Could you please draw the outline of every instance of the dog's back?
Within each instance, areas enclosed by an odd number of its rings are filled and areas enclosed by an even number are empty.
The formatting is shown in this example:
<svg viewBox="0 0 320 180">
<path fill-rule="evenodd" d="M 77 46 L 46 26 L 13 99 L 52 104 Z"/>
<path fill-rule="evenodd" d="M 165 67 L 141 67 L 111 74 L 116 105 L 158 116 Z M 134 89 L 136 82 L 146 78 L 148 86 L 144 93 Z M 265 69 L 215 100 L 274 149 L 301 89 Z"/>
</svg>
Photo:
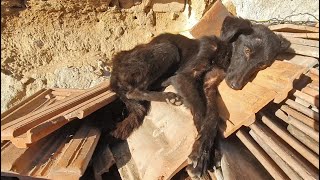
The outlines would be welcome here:
<svg viewBox="0 0 320 180">
<path fill-rule="evenodd" d="M 121 94 L 134 88 L 145 89 L 152 88 L 149 86 L 153 85 L 156 80 L 160 78 L 166 74 L 172 74 L 175 72 L 168 72 L 168 70 L 179 63 L 180 58 L 179 56 L 178 49 L 172 44 L 165 42 L 163 43 L 155 44 L 149 45 L 151 44 L 140 45 L 131 50 L 121 52 L 114 57 L 113 62 L 113 69 L 111 77 L 111 87 L 116 93 Z"/>
</svg>

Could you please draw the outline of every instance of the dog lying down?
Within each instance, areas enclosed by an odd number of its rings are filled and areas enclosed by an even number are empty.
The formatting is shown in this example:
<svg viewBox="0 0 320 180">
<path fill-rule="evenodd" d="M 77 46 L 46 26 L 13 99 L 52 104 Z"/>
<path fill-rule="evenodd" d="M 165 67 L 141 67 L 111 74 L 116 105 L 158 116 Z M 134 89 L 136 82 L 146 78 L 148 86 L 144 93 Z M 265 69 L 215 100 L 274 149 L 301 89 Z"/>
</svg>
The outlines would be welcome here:
<svg viewBox="0 0 320 180">
<path fill-rule="evenodd" d="M 277 35 L 263 25 L 254 25 L 249 21 L 244 19 L 233 17 L 226 17 L 222 26 L 220 38 L 213 36 L 206 36 L 199 39 L 190 39 L 178 34 L 162 34 L 152 39 L 149 43 L 136 46 L 133 50 L 119 52 L 113 59 L 113 70 L 111 76 L 111 88 L 125 104 L 129 113 L 125 119 L 117 124 L 117 128 L 111 133 L 115 138 L 126 139 L 132 132 L 140 126 L 150 107 L 150 101 L 159 101 L 171 103 L 175 105 L 179 105 L 183 102 L 191 111 L 198 134 L 189 157 L 189 163 L 187 170 L 190 176 L 196 179 L 202 177 L 209 167 L 209 160 L 213 159 L 211 151 L 214 149 L 214 142 L 217 132 L 217 127 L 219 119 L 216 101 L 217 89 L 218 84 L 224 79 L 232 89 L 239 90 L 250 80 L 250 78 L 260 70 L 270 66 L 274 61 L 276 56 L 287 49 L 291 45 L 288 41 L 282 37 Z M 164 88 L 172 84 L 178 93 L 167 92 L 163 92 Z"/>
</svg>

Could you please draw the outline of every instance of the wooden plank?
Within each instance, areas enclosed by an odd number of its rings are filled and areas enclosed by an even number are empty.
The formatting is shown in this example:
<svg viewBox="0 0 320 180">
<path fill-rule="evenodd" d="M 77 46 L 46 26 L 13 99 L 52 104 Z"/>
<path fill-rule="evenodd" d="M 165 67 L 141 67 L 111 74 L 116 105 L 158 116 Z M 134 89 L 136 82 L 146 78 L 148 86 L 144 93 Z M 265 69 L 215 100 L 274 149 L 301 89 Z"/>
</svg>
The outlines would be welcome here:
<svg viewBox="0 0 320 180">
<path fill-rule="evenodd" d="M 319 69 L 313 68 L 312 67 L 309 71 L 311 72 L 309 73 L 315 74 L 313 75 L 319 76 Z"/>
<path fill-rule="evenodd" d="M 318 58 L 319 58 L 319 47 L 314 47 L 308 46 L 297 44 L 291 44 L 290 48 L 286 50 L 286 52 L 302 55 Z"/>
<path fill-rule="evenodd" d="M 291 125 L 288 125 L 287 129 L 290 133 L 291 134 L 297 139 L 305 145 L 314 152 L 319 155 L 319 143 L 318 143 L 303 132 L 301 131 L 297 128 Z"/>
<path fill-rule="evenodd" d="M 65 128 L 38 142 L 31 147 L 25 149 L 21 149 L 16 147 L 9 141 L 9 146 L 1 149 L 1 165 L 7 165 L 5 166 L 1 166 L 1 172 L 16 174 L 20 176 L 31 176 L 39 178 L 43 178 L 47 176 L 50 171 L 52 166 L 56 163 L 56 161 L 61 153 L 61 146 L 69 139 L 65 137 L 68 133 L 72 132 L 70 126 L 68 130 Z"/>
<path fill-rule="evenodd" d="M 305 87 L 300 91 L 311 96 L 315 98 L 319 99 L 319 91 L 318 91 L 307 86 Z"/>
<path fill-rule="evenodd" d="M 133 132 L 126 142 L 120 143 L 111 149 L 111 150 L 114 155 L 118 169 L 122 179 L 169 179 L 173 177 L 175 173 L 187 165 L 186 161 L 192 149 L 193 144 L 197 135 L 197 131 L 194 125 L 192 116 L 190 110 L 183 105 L 181 106 L 173 106 L 169 104 L 161 102 L 151 102 L 151 108 L 148 114 L 145 118 L 141 127 Z M 175 92 L 174 87 L 170 86 L 164 91 L 169 92 Z"/>
<path fill-rule="evenodd" d="M 300 91 L 298 90 L 293 90 L 293 94 L 294 96 L 299 98 L 307 102 L 312 105 L 316 106 L 318 109 L 319 105 L 319 99 L 316 98 Z"/>
<path fill-rule="evenodd" d="M 53 95 L 56 96 L 70 96 L 72 95 L 84 93 L 87 90 L 75 89 L 61 89 L 55 88 L 52 92 Z"/>
<path fill-rule="evenodd" d="M 259 161 L 265 168 L 275 180 L 280 180 L 289 179 L 279 167 L 264 151 L 258 144 L 254 142 L 254 141 L 244 130 L 240 129 L 236 134 L 236 135 L 244 144 L 252 153 Z"/>
<path fill-rule="evenodd" d="M 250 132 L 249 132 L 252 137 L 272 159 L 285 173 L 290 179 L 302 179 L 299 174 L 298 174 L 274 151 L 271 147 L 264 143 L 262 138 L 257 135 L 256 134 L 254 131 L 250 130 Z"/>
<path fill-rule="evenodd" d="M 307 87 L 309 87 L 315 90 L 319 91 L 319 85 L 315 84 L 308 84 Z"/>
<path fill-rule="evenodd" d="M 219 130 L 222 137 L 226 138 L 231 135 L 235 132 L 241 127 L 244 126 L 248 126 L 255 122 L 255 116 L 253 113 L 253 115 L 240 121 L 235 124 L 234 124 L 229 120 L 220 121 L 219 126 Z"/>
<path fill-rule="evenodd" d="M 35 109 L 40 105 L 47 100 L 47 99 L 44 97 L 53 91 L 49 89 L 43 89 L 30 96 L 15 106 L 9 109 L 5 112 L 1 114 L 1 126 L 2 126 L 16 119 L 29 113 Z"/>
<path fill-rule="evenodd" d="M 103 92 L 107 90 L 109 86 L 109 82 L 105 82 L 88 91 L 74 98 L 67 99 L 64 101 L 47 106 L 47 108 L 28 114 L 13 121 L 2 126 L 1 127 L 2 132 L 1 137 L 2 138 L 13 137 L 11 138 L 16 137 L 26 132 L 31 128 L 46 120 L 51 118 L 83 102 L 90 99 Z"/>
<path fill-rule="evenodd" d="M 304 25 L 286 24 L 276 24 L 278 25 L 274 25 L 268 26 L 269 29 L 273 31 L 286 32 L 298 33 L 307 32 L 319 32 L 319 28 L 315 27 L 308 26 Z"/>
<path fill-rule="evenodd" d="M 316 121 L 313 119 L 293 109 L 286 105 L 282 105 L 281 107 L 281 111 L 282 110 L 291 116 L 295 118 L 297 119 L 295 120 L 301 121 L 303 123 L 316 130 L 319 131 L 319 125 L 318 121 Z"/>
<path fill-rule="evenodd" d="M 230 14 L 224 5 L 223 5 L 221 1 L 216 1 L 212 6 L 203 16 L 197 24 L 193 26 L 193 27 L 190 31 L 191 35 L 195 38 L 199 38 L 203 36 L 215 35 L 219 37 L 223 21 L 224 21 L 225 17 L 230 15 Z M 211 25 L 214 24 L 214 26 Z"/>
<path fill-rule="evenodd" d="M 294 38 L 290 37 L 286 39 L 288 40 L 293 44 L 297 44 L 307 46 L 315 47 L 319 47 L 319 41 L 315 40 L 306 39 L 298 38 Z"/>
<path fill-rule="evenodd" d="M 255 78 L 252 81 L 252 83 L 271 90 L 275 91 L 277 94 L 274 98 L 274 103 L 279 103 L 284 100 L 287 96 L 288 92 L 293 88 L 293 81 L 299 77 L 302 73 L 306 71 L 305 67 L 290 63 L 284 62 L 279 61 L 277 60 L 268 68 L 262 71 L 259 71 Z"/>
<path fill-rule="evenodd" d="M 305 56 L 298 55 L 294 55 L 289 53 L 283 53 L 279 55 L 278 54 L 277 59 L 281 60 L 285 60 L 283 61 L 291 63 L 298 65 L 305 67 L 306 67 L 306 71 L 302 72 L 305 73 L 306 73 L 308 69 L 309 69 L 313 67 L 318 64 L 319 64 L 319 60 L 317 58 Z"/>
<path fill-rule="evenodd" d="M 264 113 L 260 113 L 262 114 L 262 122 L 268 126 L 271 129 L 281 138 L 286 142 L 299 153 L 312 164 L 319 169 L 319 157 L 306 147 L 300 142 L 288 133 L 287 132 L 285 128 L 281 126 L 278 122 L 272 119 L 267 117 Z"/>
<path fill-rule="evenodd" d="M 220 167 L 223 173 L 223 178 L 226 179 L 273 179 L 272 177 L 264 167 L 253 155 L 246 147 L 237 137 L 233 136 L 226 139 L 219 139 L 219 154 L 221 154 L 221 163 Z"/>
<path fill-rule="evenodd" d="M 78 117 L 71 115 L 74 114 L 78 114 L 78 112 L 86 112 L 86 114 L 81 114 L 83 118 L 88 115 L 90 114 L 87 109 L 92 110 L 92 109 L 88 104 L 95 106 L 95 108 L 101 107 L 107 104 L 112 102 L 115 98 L 115 94 L 114 93 L 110 91 L 106 91 L 99 95 L 80 104 L 70 109 L 51 118 L 31 128 L 25 133 L 17 137 L 13 138 L 10 139 L 14 145 L 15 145 L 20 148 L 24 148 L 28 146 L 28 144 L 30 144 L 37 141 L 42 138 L 48 135 L 61 127 L 67 123 L 77 118 Z M 98 102 L 96 101 L 99 100 Z"/>
<path fill-rule="evenodd" d="M 97 110 L 110 103 L 116 99 L 117 97 L 115 93 L 108 91 L 106 92 L 101 94 L 91 99 L 90 102 L 85 102 L 87 103 L 82 106 L 78 105 L 78 106 L 75 111 L 65 115 L 66 118 L 69 119 L 73 117 L 78 117 L 76 118 L 82 119 L 87 116 L 91 114 Z"/>
<path fill-rule="evenodd" d="M 93 153 L 100 137 L 100 130 L 96 128 L 88 126 L 87 124 L 84 124 L 76 133 L 72 138 L 68 144 L 68 146 L 55 166 L 50 173 L 49 177 L 53 179 L 79 179 L 83 174 L 87 167 Z"/>
<path fill-rule="evenodd" d="M 318 179 L 319 175 L 302 162 L 295 154 L 282 143 L 273 135 L 264 127 L 255 123 L 250 126 L 250 127 L 255 133 L 258 136 L 262 139 L 262 144 L 268 145 L 277 155 L 281 157 L 283 161 L 284 161 L 300 176 L 305 179 Z"/>
<path fill-rule="evenodd" d="M 316 131 L 303 123 L 294 118 L 290 116 L 288 116 L 289 118 L 289 124 L 293 125 L 294 126 L 303 132 L 304 132 L 313 139 L 317 142 L 319 142 L 319 133 L 320 132 Z"/>
<path fill-rule="evenodd" d="M 34 94 L 28 97 L 20 102 L 14 106 L 5 111 L 6 112 L 1 113 L 1 120 L 2 122 L 3 118 L 7 117 L 6 116 L 14 111 L 15 111 L 19 108 L 21 108 L 21 106 L 27 103 L 31 100 L 33 99 L 44 92 L 44 91 L 48 91 L 46 92 L 49 93 L 51 92 L 47 90 L 49 89 L 42 89 L 38 91 Z"/>
<path fill-rule="evenodd" d="M 63 172 L 68 174 L 62 178 L 61 176 L 57 179 L 79 179 L 77 172 L 85 170 L 93 152 L 100 135 L 100 131 L 86 124 L 85 122 L 79 130 L 79 124 L 73 122 L 67 125 L 45 138 L 39 141 L 28 148 L 24 149 L 20 149 L 8 142 L 10 146 L 2 146 L 1 153 L 1 165 L 7 165 L 5 166 L 1 166 L 1 173 L 6 173 L 16 177 L 21 177 L 33 179 L 34 178 L 49 179 L 53 179 L 57 174 L 56 170 L 63 170 Z M 68 167 L 64 169 L 60 165 L 67 162 Z"/>
<path fill-rule="evenodd" d="M 295 109 L 300 112 L 317 121 L 319 121 L 319 114 L 308 108 L 307 108 L 304 106 L 290 99 L 288 99 L 284 102 L 288 105 L 294 109 Z"/>
<path fill-rule="evenodd" d="M 319 40 L 319 33 L 295 33 L 279 32 L 274 32 L 277 34 L 283 35 L 285 37 L 299 38 L 310 39 Z"/>
</svg>

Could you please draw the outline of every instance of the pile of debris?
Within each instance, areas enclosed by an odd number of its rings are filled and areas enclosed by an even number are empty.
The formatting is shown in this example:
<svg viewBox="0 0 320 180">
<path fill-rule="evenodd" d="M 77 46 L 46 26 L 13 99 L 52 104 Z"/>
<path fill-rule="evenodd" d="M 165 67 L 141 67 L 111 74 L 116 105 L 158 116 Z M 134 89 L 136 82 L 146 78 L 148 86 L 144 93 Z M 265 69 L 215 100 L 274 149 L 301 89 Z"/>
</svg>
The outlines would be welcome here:
<svg viewBox="0 0 320 180">
<path fill-rule="evenodd" d="M 70 89 L 43 89 L 5 112 L 1 114 L 1 175 L 18 177 L 22 178 L 28 176 L 36 178 L 53 179 L 80 179 L 89 167 L 93 170 L 92 175 L 97 179 L 102 179 L 112 166 L 116 164 L 118 175 L 123 179 L 171 179 L 187 165 L 187 157 L 190 153 L 192 145 L 197 134 L 190 111 L 183 105 L 178 107 L 160 102 L 151 102 L 151 110 L 145 118 L 142 126 L 131 135 L 126 141 L 118 143 L 110 148 L 106 139 L 105 127 L 95 125 L 94 116 L 102 116 L 97 112 L 112 107 L 117 100 L 117 96 L 109 90 L 109 82 L 105 82 L 97 86 L 86 90 Z M 219 125 L 219 129 L 224 138 L 236 133 L 239 138 L 271 175 L 274 179 L 318 179 L 319 163 L 319 69 L 313 68 L 319 65 L 319 28 L 286 24 L 269 27 L 274 31 L 288 38 L 292 44 L 292 49 L 286 54 L 282 54 L 272 66 L 258 73 L 254 80 L 250 82 L 240 91 L 229 89 L 224 80 L 219 86 L 220 97 L 218 98 L 219 114 L 224 121 Z M 105 122 L 123 118 L 121 112 L 116 115 L 104 116 L 97 119 Z M 208 11 L 201 22 L 212 19 L 212 11 Z M 228 13 L 219 13 L 220 20 L 216 24 L 222 23 L 223 19 Z M 211 9 L 219 9 L 222 4 L 217 3 Z M 201 33 L 195 26 L 191 34 Z M 165 91 L 175 91 L 171 85 Z M 220 177 L 216 173 L 212 178 Z"/>
</svg>

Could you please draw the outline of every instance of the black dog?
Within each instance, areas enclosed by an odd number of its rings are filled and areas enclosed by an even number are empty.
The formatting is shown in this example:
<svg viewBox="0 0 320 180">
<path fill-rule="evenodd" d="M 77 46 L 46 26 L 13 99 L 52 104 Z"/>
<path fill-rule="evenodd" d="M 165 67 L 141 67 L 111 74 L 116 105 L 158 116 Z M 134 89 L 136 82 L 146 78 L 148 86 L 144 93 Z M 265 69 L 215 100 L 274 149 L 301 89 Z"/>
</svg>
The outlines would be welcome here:
<svg viewBox="0 0 320 180">
<path fill-rule="evenodd" d="M 144 45 L 140 45 L 129 51 L 120 52 L 114 59 L 113 70 L 111 77 L 111 88 L 118 94 L 120 98 L 127 106 L 129 113 L 128 117 L 117 125 L 117 129 L 113 132 L 113 136 L 124 139 L 127 138 L 133 130 L 140 126 L 144 117 L 149 109 L 150 101 L 165 101 L 169 100 L 171 103 L 176 104 L 183 100 L 183 103 L 190 108 L 194 118 L 194 122 L 199 134 L 193 146 L 192 152 L 189 157 L 190 164 L 187 168 L 189 175 L 195 178 L 201 177 L 208 168 L 210 150 L 212 149 L 217 130 L 217 126 L 219 119 L 216 101 L 217 86 L 224 77 L 228 85 L 232 88 L 237 90 L 242 88 L 256 72 L 272 64 L 277 54 L 284 51 L 290 46 L 289 42 L 280 36 L 278 36 L 266 27 L 261 25 L 253 25 L 247 20 L 231 17 L 227 17 L 223 23 L 220 39 L 214 36 L 210 37 L 204 37 L 200 39 L 189 39 L 181 35 L 163 34 L 156 37 L 149 43 Z M 161 92 L 161 86 L 166 88 L 171 83 L 177 91 L 177 94 L 168 92 Z"/>
</svg>

